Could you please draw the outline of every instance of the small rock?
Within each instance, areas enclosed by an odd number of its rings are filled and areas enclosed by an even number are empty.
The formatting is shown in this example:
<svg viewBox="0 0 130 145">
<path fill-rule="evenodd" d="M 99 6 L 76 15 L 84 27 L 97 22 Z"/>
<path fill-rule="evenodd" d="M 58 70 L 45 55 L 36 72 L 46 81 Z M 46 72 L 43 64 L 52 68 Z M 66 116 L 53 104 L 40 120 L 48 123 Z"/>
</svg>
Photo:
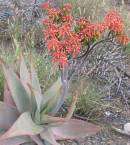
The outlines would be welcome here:
<svg viewBox="0 0 130 145">
<path fill-rule="evenodd" d="M 126 123 L 124 126 L 124 131 L 128 133 L 130 133 L 130 123 Z"/>
<path fill-rule="evenodd" d="M 111 116 L 112 113 L 108 111 L 106 111 L 105 114 L 107 117 Z"/>
</svg>

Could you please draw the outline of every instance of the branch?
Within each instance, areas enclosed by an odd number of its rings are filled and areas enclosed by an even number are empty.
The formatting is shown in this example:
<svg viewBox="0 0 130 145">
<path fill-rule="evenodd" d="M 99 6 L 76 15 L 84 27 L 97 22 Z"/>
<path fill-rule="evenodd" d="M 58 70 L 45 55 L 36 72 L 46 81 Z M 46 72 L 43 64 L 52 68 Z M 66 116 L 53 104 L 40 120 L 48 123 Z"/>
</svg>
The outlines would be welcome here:
<svg viewBox="0 0 130 145">
<path fill-rule="evenodd" d="M 77 59 L 85 57 L 87 55 L 88 56 L 91 51 L 99 44 L 105 42 L 110 42 L 111 39 L 109 38 L 110 39 L 107 38 L 105 39 L 101 39 L 103 40 L 98 41 L 91 46 L 89 46 L 86 52 L 81 56 L 76 58 Z"/>
<path fill-rule="evenodd" d="M 105 61 L 111 65 L 112 66 L 116 68 L 119 72 L 123 73 L 124 76 L 129 78 L 130 80 L 130 74 L 128 74 L 128 73 L 117 66 L 116 66 L 108 61 L 107 60 L 103 60 Z"/>
<path fill-rule="evenodd" d="M 55 115 L 60 109 L 63 104 L 64 104 L 65 98 L 67 96 L 68 90 L 68 66 L 66 66 L 62 69 L 61 70 L 61 75 L 62 87 L 63 89 L 62 94 L 59 98 L 59 99 L 56 105 L 53 109 L 51 113 L 51 115 Z"/>
<path fill-rule="evenodd" d="M 71 79 L 74 75 L 76 71 L 81 69 L 86 60 L 90 53 L 91 52 L 93 51 L 96 46 L 102 43 L 110 42 L 113 40 L 110 38 L 107 38 L 100 40 L 96 42 L 92 45 L 88 47 L 87 51 L 81 56 L 74 59 L 77 60 L 75 59 L 80 60 L 81 58 L 81 63 L 75 68 L 74 69 L 72 72 L 70 77 L 69 78 L 70 81 Z"/>
<path fill-rule="evenodd" d="M 79 59 L 83 57 L 88 53 L 90 48 L 90 44 L 88 42 L 88 47 L 86 52 L 82 55 L 76 58 L 77 59 Z"/>
</svg>

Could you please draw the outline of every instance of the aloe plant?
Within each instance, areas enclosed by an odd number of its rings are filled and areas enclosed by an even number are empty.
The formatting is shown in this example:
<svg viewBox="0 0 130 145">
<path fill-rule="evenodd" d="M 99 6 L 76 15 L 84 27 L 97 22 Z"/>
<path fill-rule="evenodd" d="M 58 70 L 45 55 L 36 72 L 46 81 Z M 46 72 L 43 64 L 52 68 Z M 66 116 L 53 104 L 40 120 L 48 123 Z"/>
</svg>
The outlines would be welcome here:
<svg viewBox="0 0 130 145">
<path fill-rule="evenodd" d="M 2 61 L 1 63 L 6 81 L 5 86 L 4 97 L 4 101 L 0 103 L 0 145 L 47 145 L 45 144 L 59 145 L 58 140 L 70 139 L 74 139 L 93 135 L 99 131 L 100 131 L 100 127 L 87 122 L 81 120 L 71 119 L 76 103 L 76 97 L 73 97 L 72 105 L 71 105 L 67 115 L 65 118 L 59 117 L 55 117 L 54 115 L 59 109 L 63 101 L 61 101 L 62 96 L 66 95 L 65 91 L 62 92 L 62 88 L 66 87 L 64 79 L 58 78 L 56 82 L 43 94 L 42 93 L 37 75 L 37 74 L 32 64 L 29 68 L 28 68 L 23 57 L 21 57 L 19 74 L 17 73 L 9 66 Z M 61 95 L 60 97 L 60 93 L 64 93 Z"/>
</svg>

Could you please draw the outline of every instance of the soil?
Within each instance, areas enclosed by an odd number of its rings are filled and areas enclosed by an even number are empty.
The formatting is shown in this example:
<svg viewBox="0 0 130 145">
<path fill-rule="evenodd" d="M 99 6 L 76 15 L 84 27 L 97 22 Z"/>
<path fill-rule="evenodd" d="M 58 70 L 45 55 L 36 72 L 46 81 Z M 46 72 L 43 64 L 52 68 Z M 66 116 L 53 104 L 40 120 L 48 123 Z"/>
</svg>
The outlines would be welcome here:
<svg viewBox="0 0 130 145">
<path fill-rule="evenodd" d="M 108 131 L 104 131 L 94 137 L 87 138 L 83 140 L 78 142 L 79 143 L 73 142 L 71 142 L 63 145 L 77 145 L 75 144 L 84 145 L 130 145 L 130 141 L 129 137 L 118 135 L 120 134 L 116 134 L 113 132 Z"/>
</svg>

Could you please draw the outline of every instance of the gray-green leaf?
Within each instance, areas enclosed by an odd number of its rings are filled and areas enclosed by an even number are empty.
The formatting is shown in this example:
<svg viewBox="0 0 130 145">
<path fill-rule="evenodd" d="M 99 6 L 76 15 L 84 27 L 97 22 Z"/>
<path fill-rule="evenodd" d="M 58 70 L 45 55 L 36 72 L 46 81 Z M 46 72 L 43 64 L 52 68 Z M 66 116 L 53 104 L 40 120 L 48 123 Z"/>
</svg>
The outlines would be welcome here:
<svg viewBox="0 0 130 145">
<path fill-rule="evenodd" d="M 47 111 L 51 108 L 53 108 L 56 103 L 58 99 L 59 96 L 60 98 L 61 89 L 62 85 L 61 78 L 58 78 L 58 80 L 45 92 L 43 96 L 44 96 L 42 102 L 42 108 L 44 108 L 44 107 L 47 103 Z"/>
<path fill-rule="evenodd" d="M 26 144 L 29 145 L 29 141 L 30 143 L 31 141 L 30 137 L 25 136 L 21 136 L 19 137 L 15 137 L 4 140 L 0 141 L 0 144 L 3 145 L 19 145 L 24 143 L 28 143 Z"/>
<path fill-rule="evenodd" d="M 20 64 L 21 62 L 20 67 L 20 79 L 27 92 L 29 95 L 30 96 L 31 96 L 31 92 L 29 87 L 28 84 L 31 84 L 30 75 L 30 74 L 26 65 L 24 58 L 21 56 L 21 60 Z"/>
<path fill-rule="evenodd" d="M 51 144 L 55 145 L 59 145 L 61 144 L 57 143 L 55 137 L 54 137 L 52 132 L 50 132 L 52 131 L 48 129 L 50 128 L 45 128 L 40 134 L 41 138 L 47 141 Z"/>
<path fill-rule="evenodd" d="M 24 87 L 14 71 L 9 67 L 8 67 L 4 64 L 2 64 L 3 70 L 4 70 L 4 74 L 8 84 L 10 90 L 12 95 L 12 97 L 16 105 L 19 112 L 21 113 L 25 112 L 29 110 L 29 97 Z"/>
<path fill-rule="evenodd" d="M 15 122 L 18 117 L 18 112 L 16 108 L 17 107 L 15 107 L 3 102 L 0 102 L 0 128 L 6 129 L 10 128 L 13 123 Z"/>
<path fill-rule="evenodd" d="M 51 129 L 53 133 L 57 138 L 57 139 L 61 140 L 59 139 L 63 140 L 61 139 L 76 139 L 85 137 L 89 136 L 93 136 L 94 135 L 102 129 L 100 127 L 95 125 L 91 123 L 89 123 L 86 121 L 79 120 L 75 119 L 69 119 L 71 120 L 67 121 L 64 123 L 56 127 L 52 127 Z"/>
<path fill-rule="evenodd" d="M 35 135 L 40 133 L 43 129 L 42 127 L 34 123 L 31 117 L 31 114 L 28 112 L 26 112 L 22 114 L 16 121 L 8 131 L 0 137 L 0 140 L 6 139 L 7 138 L 19 136 L 24 135 Z"/>
<path fill-rule="evenodd" d="M 32 65 L 31 68 L 31 73 L 32 87 L 35 98 L 36 99 L 37 107 L 40 113 L 42 99 L 43 98 L 42 95 L 40 85 L 37 74 L 34 68 L 33 67 Z"/>
</svg>

